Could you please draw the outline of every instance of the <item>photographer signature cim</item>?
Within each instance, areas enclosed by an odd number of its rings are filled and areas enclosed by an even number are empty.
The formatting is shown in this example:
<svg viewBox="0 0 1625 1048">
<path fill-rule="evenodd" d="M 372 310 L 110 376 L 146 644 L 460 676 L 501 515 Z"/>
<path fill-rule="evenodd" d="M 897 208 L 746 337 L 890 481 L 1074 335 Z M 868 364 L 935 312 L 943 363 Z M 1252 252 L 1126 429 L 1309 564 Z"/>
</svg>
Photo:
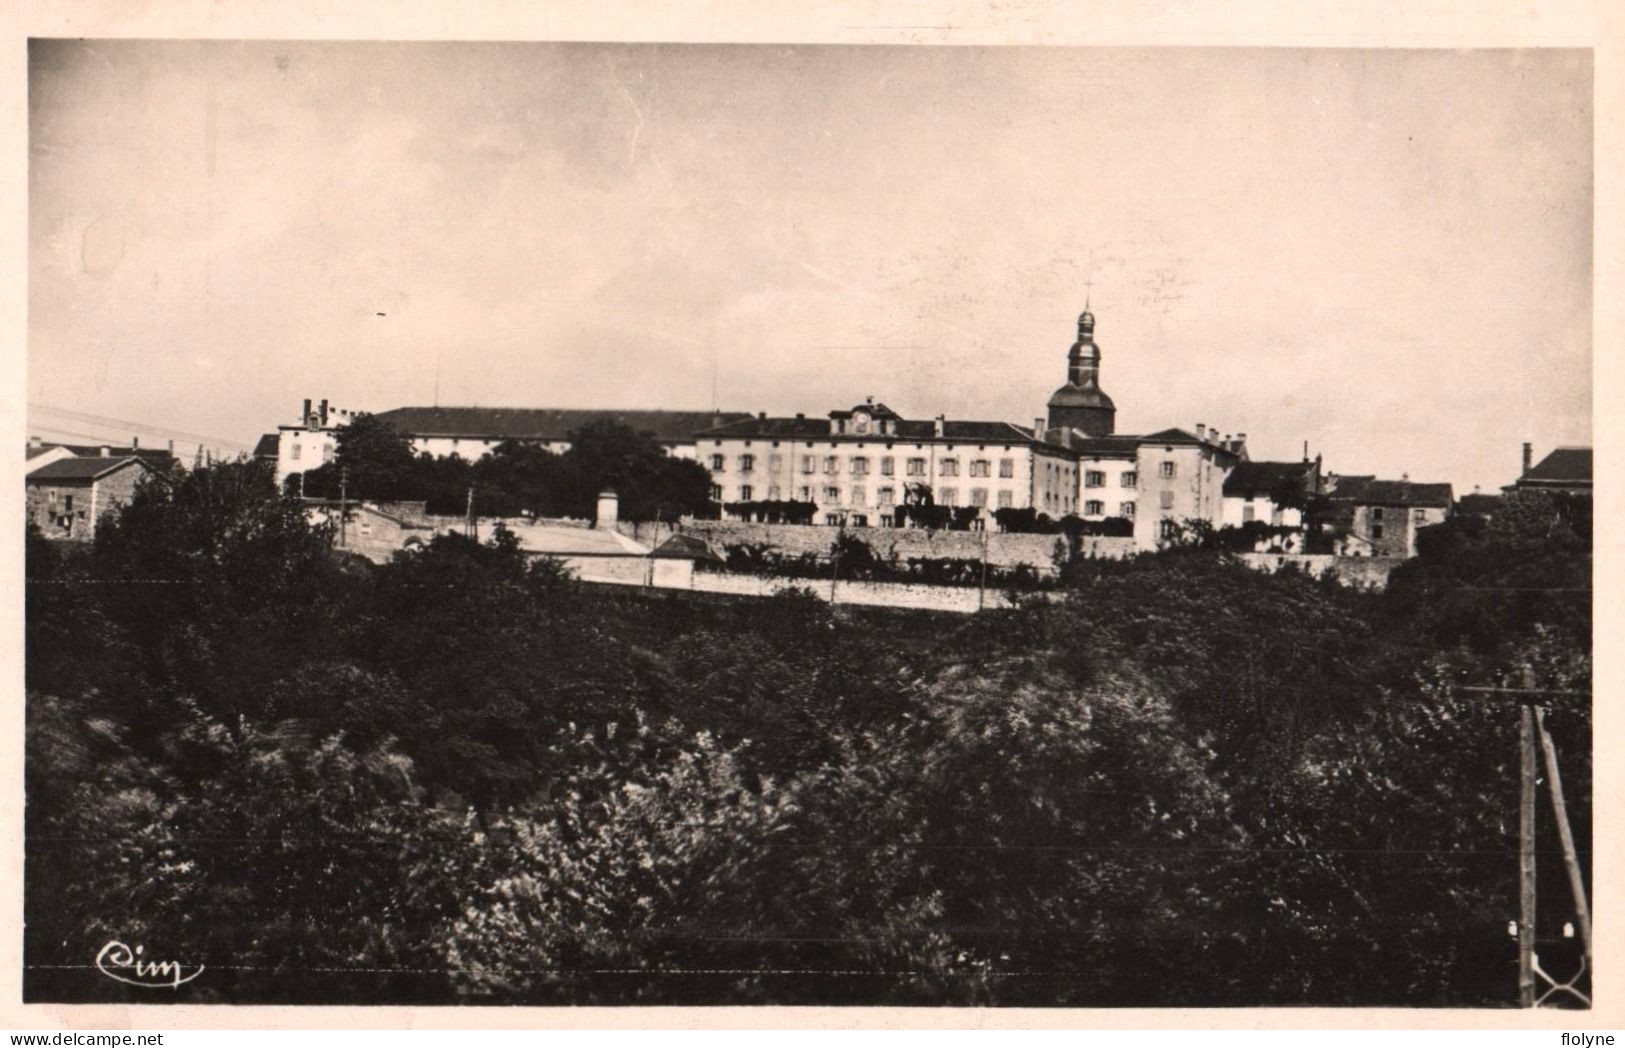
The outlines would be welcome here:
<svg viewBox="0 0 1625 1048">
<path fill-rule="evenodd" d="M 199 964 L 188 974 L 181 963 L 173 961 L 152 961 L 143 959 L 144 947 L 140 945 L 132 947 L 114 939 L 101 948 L 95 960 L 95 966 L 101 973 L 114 980 L 138 987 L 176 989 L 203 974 L 204 966 Z"/>
</svg>

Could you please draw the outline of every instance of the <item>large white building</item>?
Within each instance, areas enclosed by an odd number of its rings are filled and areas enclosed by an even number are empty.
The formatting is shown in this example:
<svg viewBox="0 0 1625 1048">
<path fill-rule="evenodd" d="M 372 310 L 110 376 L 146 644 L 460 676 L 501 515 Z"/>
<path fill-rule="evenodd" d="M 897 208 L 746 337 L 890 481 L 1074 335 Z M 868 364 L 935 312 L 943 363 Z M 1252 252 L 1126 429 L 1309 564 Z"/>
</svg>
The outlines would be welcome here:
<svg viewBox="0 0 1625 1048">
<path fill-rule="evenodd" d="M 750 416 L 740 412 L 637 410 L 595 410 L 463 407 L 402 407 L 378 413 L 377 417 L 407 437 L 415 452 L 436 457 L 458 456 L 471 461 L 485 456 L 506 441 L 523 441 L 558 453 L 569 449 L 571 433 L 594 423 L 614 422 L 651 436 L 669 455 L 694 458 L 697 431 Z M 359 413 L 330 407 L 327 401 L 305 401 L 299 423 L 279 426 L 276 469 L 278 483 L 291 474 L 317 468 L 333 459 L 338 431 Z"/>
<path fill-rule="evenodd" d="M 1076 511 L 1077 460 L 1067 449 L 1035 438 L 1032 431 L 1009 423 L 946 419 L 906 419 L 873 397 L 851 409 L 831 411 L 826 417 L 751 417 L 703 431 L 696 437 L 698 460 L 712 471 L 714 499 L 725 506 L 767 501 L 791 501 L 815 504 L 814 523 L 861 526 L 893 524 L 898 505 L 925 492 L 934 505 L 985 509 L 1032 507 L 1057 518 Z"/>
</svg>

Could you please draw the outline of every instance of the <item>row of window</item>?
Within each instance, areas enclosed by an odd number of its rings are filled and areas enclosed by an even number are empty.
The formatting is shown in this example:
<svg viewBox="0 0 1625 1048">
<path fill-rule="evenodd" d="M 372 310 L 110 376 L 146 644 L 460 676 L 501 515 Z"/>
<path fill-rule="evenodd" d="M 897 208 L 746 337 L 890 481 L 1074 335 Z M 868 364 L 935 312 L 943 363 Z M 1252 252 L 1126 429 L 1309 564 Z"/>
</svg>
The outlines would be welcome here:
<svg viewBox="0 0 1625 1048">
<path fill-rule="evenodd" d="M 1107 474 L 1102 471 L 1085 471 L 1085 487 L 1092 488 L 1106 487 L 1107 482 Z M 1137 487 L 1137 473 L 1133 471 L 1126 471 L 1120 475 L 1120 487 L 1131 489 Z M 1171 476 L 1171 473 L 1165 473 L 1164 476 Z M 1173 463 L 1165 463 L 1166 467 Z"/>
<path fill-rule="evenodd" d="M 828 485 L 817 492 L 823 504 L 846 504 L 859 507 L 867 505 L 867 491 L 862 488 L 850 489 L 848 502 L 842 503 L 842 488 Z M 888 485 L 876 489 L 874 506 L 888 508 L 896 505 L 896 490 Z M 933 494 L 938 505 L 959 506 L 959 491 L 954 488 L 943 488 Z M 969 488 L 967 505 L 978 507 L 990 506 L 987 488 Z M 1097 499 L 1084 502 L 1084 516 L 1103 516 L 1107 513 L 1106 503 Z M 997 508 L 1012 508 L 1014 501 L 1011 491 L 997 491 L 991 504 Z M 1118 503 L 1116 515 L 1132 518 L 1135 513 L 1136 502 L 1126 501 Z M 739 501 L 753 501 L 756 497 L 756 486 L 746 484 L 739 487 Z M 798 488 L 797 497 L 802 501 L 814 501 L 814 489 L 808 485 Z M 778 500 L 783 497 L 780 485 L 771 485 L 767 490 L 767 500 Z M 719 502 L 725 497 L 721 485 L 712 485 L 712 498 Z M 1163 508 L 1172 508 L 1172 493 L 1162 493 Z"/>
<path fill-rule="evenodd" d="M 968 462 L 968 475 L 972 477 L 992 477 L 992 460 L 976 459 Z M 926 476 L 928 472 L 928 459 L 921 457 L 906 459 L 905 470 L 908 476 Z M 938 459 L 938 476 L 959 476 L 960 462 L 955 458 Z M 870 460 L 862 456 L 849 459 L 849 473 L 854 476 L 865 476 L 869 474 Z M 1012 479 L 1015 475 L 1015 462 L 1010 457 L 998 460 L 998 477 Z M 800 472 L 808 476 L 819 471 L 816 456 L 804 455 L 800 457 Z M 738 471 L 742 473 L 754 472 L 756 465 L 756 455 L 746 453 L 738 456 Z M 827 455 L 823 460 L 823 474 L 834 475 L 841 473 L 841 458 Z M 878 459 L 878 473 L 883 476 L 895 476 L 895 461 L 891 456 Z M 726 455 L 714 454 L 709 457 L 712 472 L 724 472 L 727 467 Z M 774 454 L 768 457 L 768 471 L 776 472 L 784 467 L 781 455 Z"/>
</svg>

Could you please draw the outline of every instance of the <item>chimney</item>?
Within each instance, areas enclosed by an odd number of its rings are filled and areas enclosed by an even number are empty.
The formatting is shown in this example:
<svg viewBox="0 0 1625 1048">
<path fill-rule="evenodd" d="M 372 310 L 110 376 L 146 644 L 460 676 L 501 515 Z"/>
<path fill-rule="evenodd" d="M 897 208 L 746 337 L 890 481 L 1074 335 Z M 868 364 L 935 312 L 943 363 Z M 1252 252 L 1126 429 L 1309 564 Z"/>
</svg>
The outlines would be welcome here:
<svg viewBox="0 0 1625 1048">
<path fill-rule="evenodd" d="M 760 411 L 758 414 L 758 420 L 767 420 L 767 413 L 764 411 Z"/>
<path fill-rule="evenodd" d="M 308 398 L 303 401 L 303 405 L 299 420 L 300 425 L 307 425 L 311 415 L 312 401 Z"/>
<path fill-rule="evenodd" d="M 102 445 L 99 449 L 99 457 L 110 457 L 110 447 L 106 445 Z"/>
<path fill-rule="evenodd" d="M 944 436 L 945 430 L 945 415 L 937 415 L 934 420 L 934 436 L 939 437 Z"/>
<path fill-rule="evenodd" d="M 804 420 L 806 416 L 804 412 L 797 412 L 794 417 L 798 420 Z"/>
<path fill-rule="evenodd" d="M 1526 441 L 1522 446 L 1522 470 L 1523 474 L 1528 474 L 1532 467 L 1532 444 Z"/>
<path fill-rule="evenodd" d="M 613 489 L 605 489 L 599 493 L 596 506 L 595 527 L 604 530 L 613 530 L 618 522 L 618 495 Z"/>
<path fill-rule="evenodd" d="M 1308 451 L 1309 449 L 1309 445 L 1307 439 L 1303 443 L 1303 461 L 1308 463 L 1309 459 Z"/>
<path fill-rule="evenodd" d="M 328 402 L 325 398 L 320 401 L 319 414 L 320 425 L 324 427 L 327 425 L 328 417 Z"/>
<path fill-rule="evenodd" d="M 1409 476 L 1408 472 L 1403 472 L 1401 478 L 1402 482 L 1409 482 Z"/>
<path fill-rule="evenodd" d="M 1236 441 L 1238 445 L 1244 445 L 1246 440 L 1247 434 L 1244 432 L 1238 432 L 1236 435 Z"/>
<path fill-rule="evenodd" d="M 30 449 L 39 449 L 42 445 L 42 441 L 40 437 L 36 435 L 30 435 L 28 444 Z"/>
<path fill-rule="evenodd" d="M 174 441 L 172 438 L 167 441 L 168 447 L 168 451 L 171 456 L 174 452 Z"/>
<path fill-rule="evenodd" d="M 1206 428 L 1204 423 L 1198 422 L 1195 426 L 1196 434 L 1199 439 L 1207 439 Z"/>
<path fill-rule="evenodd" d="M 1035 439 L 1041 440 L 1045 439 L 1047 432 L 1046 420 L 1041 417 L 1035 417 L 1034 420 L 1033 432 Z"/>
<path fill-rule="evenodd" d="M 132 452 L 139 449 L 139 440 L 138 436 L 132 436 L 131 443 Z"/>
</svg>

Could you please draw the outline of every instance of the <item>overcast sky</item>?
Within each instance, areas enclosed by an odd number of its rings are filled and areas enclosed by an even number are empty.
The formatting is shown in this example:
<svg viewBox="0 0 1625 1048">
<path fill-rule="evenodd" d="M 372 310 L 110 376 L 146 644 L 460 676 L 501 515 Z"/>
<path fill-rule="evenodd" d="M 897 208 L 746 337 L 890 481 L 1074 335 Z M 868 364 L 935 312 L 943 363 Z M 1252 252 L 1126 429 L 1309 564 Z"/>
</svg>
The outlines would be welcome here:
<svg viewBox="0 0 1625 1048">
<path fill-rule="evenodd" d="M 31 48 L 29 401 L 251 443 L 314 397 L 364 411 L 435 402 L 450 404 L 708 409 L 822 413 L 874 395 L 904 413 L 1031 422 L 1061 380 L 1077 314 L 1089 296 L 1121 432 L 1207 424 L 1248 435 L 1253 458 L 1298 457 L 1305 439 L 1333 470 L 1496 487 L 1516 475 L 1520 444 L 1591 443 L 1592 69 L 1587 52 L 267 43 L 36 42 Z M 63 420 L 30 410 L 35 430 Z"/>
</svg>

